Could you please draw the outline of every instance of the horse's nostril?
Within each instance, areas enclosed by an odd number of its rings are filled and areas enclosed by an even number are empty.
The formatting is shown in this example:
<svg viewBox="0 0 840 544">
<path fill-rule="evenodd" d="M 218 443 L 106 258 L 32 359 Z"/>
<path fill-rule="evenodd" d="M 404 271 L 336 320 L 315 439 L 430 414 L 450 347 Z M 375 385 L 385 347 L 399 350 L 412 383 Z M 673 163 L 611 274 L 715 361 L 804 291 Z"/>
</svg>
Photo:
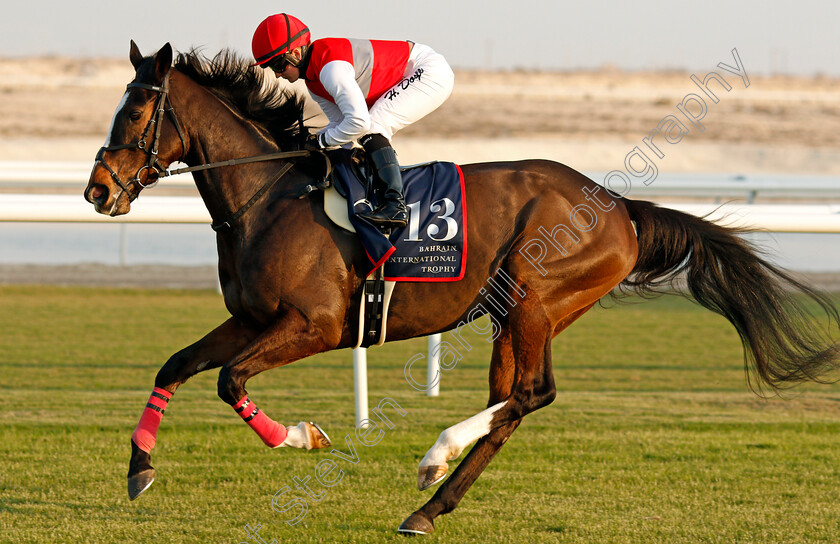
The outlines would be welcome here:
<svg viewBox="0 0 840 544">
<path fill-rule="evenodd" d="M 91 187 L 88 191 L 86 195 L 87 200 L 93 204 L 101 206 L 107 201 L 108 197 L 108 188 L 101 185 L 97 184 Z"/>
</svg>

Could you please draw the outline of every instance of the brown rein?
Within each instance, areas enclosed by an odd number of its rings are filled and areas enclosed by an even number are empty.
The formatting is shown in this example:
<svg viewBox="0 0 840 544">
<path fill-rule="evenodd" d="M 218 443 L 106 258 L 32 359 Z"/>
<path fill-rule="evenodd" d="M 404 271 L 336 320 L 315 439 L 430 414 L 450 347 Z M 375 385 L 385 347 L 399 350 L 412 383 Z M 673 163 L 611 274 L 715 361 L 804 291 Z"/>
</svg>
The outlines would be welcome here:
<svg viewBox="0 0 840 544">
<path fill-rule="evenodd" d="M 325 160 L 325 172 L 324 179 L 328 176 L 331 169 L 331 162 L 327 154 L 322 151 L 298 150 L 300 151 L 280 152 L 228 160 L 172 170 L 168 169 L 161 173 L 162 177 L 228 166 L 233 166 L 273 160 L 307 157 L 317 154 Z M 240 218 L 293 167 L 294 163 L 290 160 L 282 168 L 278 174 L 272 180 L 267 182 L 241 207 L 224 221 L 211 224 L 211 228 L 217 232 L 229 228 Z M 298 199 L 302 198 L 315 190 L 326 188 L 326 182 L 308 184 L 292 196 Z"/>
</svg>

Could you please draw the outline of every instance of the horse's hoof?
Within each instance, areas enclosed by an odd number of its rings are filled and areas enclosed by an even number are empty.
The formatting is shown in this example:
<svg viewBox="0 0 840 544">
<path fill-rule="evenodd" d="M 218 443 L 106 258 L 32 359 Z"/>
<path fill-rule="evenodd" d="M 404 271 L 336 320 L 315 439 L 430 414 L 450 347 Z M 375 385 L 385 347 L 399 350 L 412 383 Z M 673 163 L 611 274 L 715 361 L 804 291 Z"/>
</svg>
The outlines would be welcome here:
<svg viewBox="0 0 840 544">
<path fill-rule="evenodd" d="M 432 533 L 434 530 L 434 526 L 433 521 L 424 514 L 419 512 L 415 512 L 405 520 L 398 528 L 398 532 L 404 536 L 425 535 Z"/>
<path fill-rule="evenodd" d="M 308 421 L 307 428 L 309 435 L 309 443 L 312 447 L 308 449 L 323 449 L 331 446 L 331 441 L 327 434 L 316 424 Z"/>
<path fill-rule="evenodd" d="M 133 501 L 141 494 L 150 487 L 154 480 L 155 476 L 155 470 L 151 468 L 142 471 L 132 476 L 128 477 L 128 491 L 129 499 Z"/>
<path fill-rule="evenodd" d="M 420 467 L 418 475 L 418 488 L 422 491 L 436 484 L 445 478 L 448 470 L 448 465 L 432 465 L 425 467 Z"/>
</svg>

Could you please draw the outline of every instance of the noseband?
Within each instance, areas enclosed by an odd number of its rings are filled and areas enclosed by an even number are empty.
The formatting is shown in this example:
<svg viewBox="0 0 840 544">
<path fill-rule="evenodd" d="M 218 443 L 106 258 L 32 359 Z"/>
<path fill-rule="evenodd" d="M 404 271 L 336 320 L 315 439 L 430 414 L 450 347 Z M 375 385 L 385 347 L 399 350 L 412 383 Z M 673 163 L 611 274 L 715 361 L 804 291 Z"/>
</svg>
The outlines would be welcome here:
<svg viewBox="0 0 840 544">
<path fill-rule="evenodd" d="M 160 139 L 161 127 L 164 115 L 168 115 L 179 136 L 182 146 L 182 155 L 179 161 L 183 161 L 186 154 L 187 146 L 184 135 L 168 96 L 169 92 L 169 72 L 166 73 L 161 86 L 152 85 L 136 82 L 129 83 L 126 89 L 139 88 L 158 93 L 155 105 L 155 112 L 147 124 L 138 142 L 101 147 L 95 158 L 95 165 L 101 164 L 110 174 L 115 183 L 120 187 L 121 191 L 115 198 L 112 213 L 123 193 L 127 194 L 130 202 L 136 199 L 142 189 L 154 186 L 166 168 L 158 159 L 158 150 Z M 104 152 L 109 151 L 125 150 L 126 149 L 139 149 L 148 155 L 148 162 L 136 172 L 134 178 L 124 182 L 114 170 L 104 159 Z M 151 170 L 146 179 L 154 174 L 154 181 L 144 184 L 141 180 L 141 173 L 145 170 Z M 132 194 L 131 188 L 137 185 L 141 189 Z M 151 135 L 151 142 L 147 141 Z"/>
</svg>

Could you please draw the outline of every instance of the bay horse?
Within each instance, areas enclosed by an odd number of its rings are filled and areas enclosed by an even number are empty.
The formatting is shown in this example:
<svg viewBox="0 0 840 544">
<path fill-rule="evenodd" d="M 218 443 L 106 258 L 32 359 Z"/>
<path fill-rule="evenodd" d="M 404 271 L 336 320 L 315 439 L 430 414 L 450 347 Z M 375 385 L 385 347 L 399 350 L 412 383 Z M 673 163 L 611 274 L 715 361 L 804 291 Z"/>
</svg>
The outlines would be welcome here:
<svg viewBox="0 0 840 544">
<path fill-rule="evenodd" d="M 551 340 L 617 287 L 646 295 L 669 290 L 677 276 L 692 300 L 725 317 L 736 327 L 743 345 L 748 382 L 758 392 L 808 380 L 827 382 L 826 373 L 837 366 L 840 350 L 826 327 L 815 327 L 805 302 L 827 315 L 831 328 L 839 322 L 831 300 L 765 260 L 733 230 L 677 211 L 614 195 L 569 167 L 545 160 L 462 165 L 467 194 L 469 254 L 464 279 L 450 283 L 403 283 L 395 290 L 390 307 L 388 342 L 451 330 L 487 313 L 496 329 L 489 371 L 490 390 L 487 409 L 443 431 L 419 465 L 418 485 L 422 490 L 441 480 L 454 460 L 473 442 L 477 442 L 431 499 L 402 522 L 400 533 L 432 533 L 435 517 L 452 511 L 526 415 L 551 403 L 556 395 L 551 356 Z M 298 152 L 306 130 L 302 125 L 302 102 L 289 93 L 263 89 L 263 72 L 226 50 L 210 60 L 190 51 L 175 58 L 168 43 L 151 57 L 144 57 L 132 41 L 129 58 L 137 71 L 115 113 L 105 146 L 98 154 L 84 196 L 98 212 L 114 216 L 127 213 L 141 189 L 155 183 L 175 160 L 196 167 L 237 158 L 287 152 L 286 158 L 195 171 L 195 183 L 217 230 L 220 283 L 230 318 L 200 340 L 173 355 L 157 373 L 150 414 L 158 414 L 151 431 L 152 445 L 163 408 L 177 388 L 198 372 L 219 368 L 218 396 L 239 411 L 248 403 L 245 382 L 259 373 L 321 352 L 353 346 L 366 256 L 354 235 L 334 225 L 325 215 L 319 190 L 299 199 L 302 188 L 312 184 L 323 166 L 321 158 Z M 133 435 L 128 477 L 130 499 L 135 499 L 155 478 L 148 446 L 141 449 Z M 329 439 L 314 426 L 303 426 L 311 435 L 293 447 L 325 447 Z M 503 286 L 506 294 L 491 301 L 488 281 Z M 291 441 L 293 426 L 287 431 L 265 416 L 277 428 Z"/>
</svg>

